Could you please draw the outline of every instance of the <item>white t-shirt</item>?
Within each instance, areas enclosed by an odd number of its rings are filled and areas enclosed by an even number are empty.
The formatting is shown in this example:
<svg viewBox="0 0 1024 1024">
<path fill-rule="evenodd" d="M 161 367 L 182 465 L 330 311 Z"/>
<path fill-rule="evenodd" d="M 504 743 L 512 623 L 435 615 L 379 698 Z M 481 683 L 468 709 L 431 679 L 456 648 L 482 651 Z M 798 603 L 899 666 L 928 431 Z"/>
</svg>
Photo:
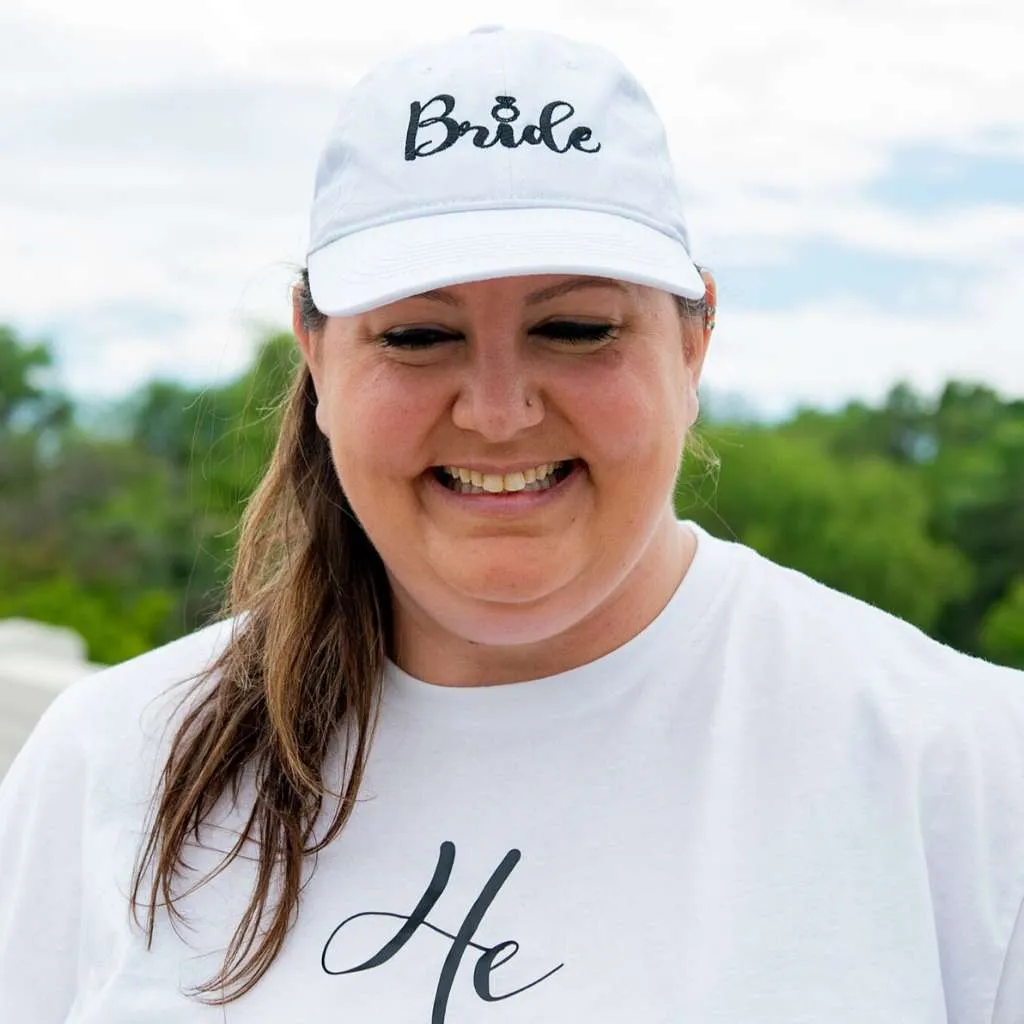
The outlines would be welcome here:
<svg viewBox="0 0 1024 1024">
<path fill-rule="evenodd" d="M 206 1008 L 179 991 L 213 975 L 248 897 L 253 862 L 241 860 L 182 903 L 191 930 L 178 937 L 161 916 L 152 952 L 130 923 L 125 895 L 169 721 L 167 685 L 202 668 L 228 636 L 228 624 L 214 626 L 72 686 L 50 707 L 0 787 L 0 1020 L 14 1024 L 325 1024 L 330 1021 L 387 1024 L 867 1024 L 1023 1024 L 1024 1006 L 1024 675 L 953 652 L 879 611 L 689 525 L 699 536 L 694 564 L 662 613 L 635 639 L 595 662 L 554 677 L 507 685 L 455 688 L 427 684 L 389 666 L 380 725 L 359 804 L 340 837 L 319 856 L 282 954 L 251 993 L 223 1008 Z M 226 850 L 234 812 L 227 809 L 204 842 Z M 196 848 L 187 857 L 200 870 L 217 856 Z"/>
</svg>

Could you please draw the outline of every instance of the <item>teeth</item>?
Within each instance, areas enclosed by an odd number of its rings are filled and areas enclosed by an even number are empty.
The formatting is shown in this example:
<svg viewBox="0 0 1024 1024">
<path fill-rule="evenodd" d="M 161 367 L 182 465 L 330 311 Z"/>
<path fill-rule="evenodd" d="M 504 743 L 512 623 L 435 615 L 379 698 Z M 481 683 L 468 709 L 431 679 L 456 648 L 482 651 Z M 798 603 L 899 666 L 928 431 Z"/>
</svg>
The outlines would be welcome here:
<svg viewBox="0 0 1024 1024">
<path fill-rule="evenodd" d="M 554 484 L 552 475 L 558 463 L 546 463 L 532 468 L 507 474 L 487 474 L 454 466 L 445 466 L 444 471 L 452 482 L 452 489 L 460 493 L 487 493 L 496 494 L 506 492 L 533 491 L 546 489 Z"/>
</svg>

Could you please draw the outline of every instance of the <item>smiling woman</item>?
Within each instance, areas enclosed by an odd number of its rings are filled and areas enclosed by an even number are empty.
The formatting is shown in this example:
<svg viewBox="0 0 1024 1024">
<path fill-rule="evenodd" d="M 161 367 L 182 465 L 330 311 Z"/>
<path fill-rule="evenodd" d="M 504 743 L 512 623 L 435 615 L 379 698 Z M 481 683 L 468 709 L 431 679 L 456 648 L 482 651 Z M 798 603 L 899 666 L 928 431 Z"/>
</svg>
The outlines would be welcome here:
<svg viewBox="0 0 1024 1024">
<path fill-rule="evenodd" d="M 676 518 L 672 500 L 683 451 L 692 442 L 716 302 L 715 280 L 693 262 L 663 129 L 642 88 L 610 53 L 543 32 L 491 30 L 403 55 L 372 72 L 351 91 L 318 167 L 307 265 L 293 290 L 293 330 L 302 355 L 270 466 L 246 510 L 225 617 L 202 631 L 75 685 L 53 703 L 0 787 L 0 1005 L 16 1020 L 44 1024 L 171 1022 L 469 1021 L 672 1021 L 1021 1024 L 1024 1006 L 1024 678 L 940 646 L 905 624 Z"/>
<path fill-rule="evenodd" d="M 697 414 L 696 388 L 710 332 L 680 315 L 674 298 L 663 290 L 595 277 L 528 275 L 464 283 L 402 299 L 359 314 L 329 317 L 316 333 L 306 328 L 298 298 L 294 326 L 317 392 L 316 422 L 327 439 L 347 500 L 388 570 L 394 615 L 394 654 L 408 671 L 429 682 L 469 685 L 549 676 L 593 660 L 631 638 L 656 616 L 678 585 L 693 549 L 675 521 L 671 500 L 684 439 Z"/>
</svg>

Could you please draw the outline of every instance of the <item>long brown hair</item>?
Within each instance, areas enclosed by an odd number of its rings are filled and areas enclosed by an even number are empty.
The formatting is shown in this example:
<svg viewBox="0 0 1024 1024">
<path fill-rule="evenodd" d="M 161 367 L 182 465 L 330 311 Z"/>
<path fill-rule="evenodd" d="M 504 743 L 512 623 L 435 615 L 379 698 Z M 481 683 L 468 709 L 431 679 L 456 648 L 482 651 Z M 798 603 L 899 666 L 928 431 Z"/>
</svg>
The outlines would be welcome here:
<svg viewBox="0 0 1024 1024">
<path fill-rule="evenodd" d="M 190 689 L 161 774 L 146 837 L 132 877 L 131 910 L 137 922 L 144 907 L 147 948 L 152 945 L 158 908 L 165 907 L 174 926 L 183 923 L 174 882 L 187 870 L 183 850 L 190 835 L 196 840 L 219 800 L 228 792 L 236 803 L 243 774 L 252 776 L 255 796 L 238 839 L 216 867 L 188 887 L 190 893 L 227 868 L 251 841 L 260 850 L 252 897 L 230 941 L 219 973 L 193 990 L 206 1003 L 223 1006 L 251 990 L 280 952 L 297 910 L 308 859 L 335 839 L 349 818 L 365 774 L 391 636 L 391 603 L 384 565 L 355 516 L 338 479 L 328 445 L 315 420 L 316 395 L 307 367 L 299 368 L 285 403 L 277 443 L 267 470 L 243 517 L 233 573 L 222 614 L 233 620 L 231 637 L 221 653 Z M 339 793 L 331 793 L 323 776 L 328 751 L 346 717 L 354 715 L 355 728 L 345 731 L 355 750 L 346 749 L 342 764 L 352 765 Z M 295 288 L 306 330 L 320 331 L 326 319 L 314 304 L 304 270 Z M 314 828 L 328 799 L 338 803 L 321 838 L 314 840 Z M 703 318 L 704 301 L 679 299 L 684 320 Z"/>
</svg>

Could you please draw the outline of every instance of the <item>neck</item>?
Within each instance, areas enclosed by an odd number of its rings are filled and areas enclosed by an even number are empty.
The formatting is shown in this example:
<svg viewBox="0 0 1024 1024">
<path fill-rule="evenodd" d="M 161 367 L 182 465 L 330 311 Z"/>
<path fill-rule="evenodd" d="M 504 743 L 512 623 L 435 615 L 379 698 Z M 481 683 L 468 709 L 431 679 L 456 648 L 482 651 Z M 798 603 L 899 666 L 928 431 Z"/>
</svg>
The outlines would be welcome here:
<svg viewBox="0 0 1024 1024">
<path fill-rule="evenodd" d="M 479 642 L 441 627 L 420 609 L 412 606 L 398 594 L 395 600 L 395 661 L 407 673 L 426 682 L 455 686 L 494 685 L 548 677 L 588 663 L 613 651 L 637 635 L 658 616 L 680 584 L 693 560 L 697 540 L 690 530 L 681 528 L 670 510 L 624 579 L 567 629 L 531 642 L 504 645 Z"/>
</svg>

